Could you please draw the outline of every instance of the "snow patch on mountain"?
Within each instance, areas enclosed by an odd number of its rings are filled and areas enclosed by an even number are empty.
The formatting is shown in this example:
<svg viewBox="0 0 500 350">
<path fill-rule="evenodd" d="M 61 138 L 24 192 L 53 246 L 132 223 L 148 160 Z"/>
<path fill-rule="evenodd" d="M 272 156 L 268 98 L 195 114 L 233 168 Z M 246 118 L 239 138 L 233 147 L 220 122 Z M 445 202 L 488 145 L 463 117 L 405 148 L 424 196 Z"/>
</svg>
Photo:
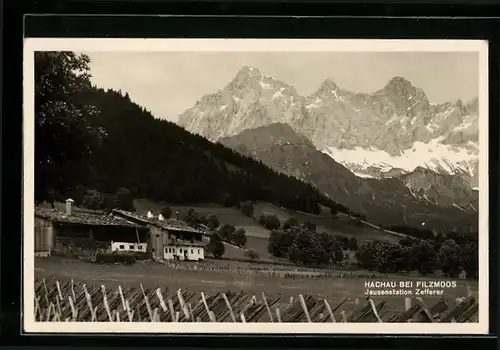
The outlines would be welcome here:
<svg viewBox="0 0 500 350">
<path fill-rule="evenodd" d="M 266 83 L 262 81 L 259 82 L 259 83 L 262 88 L 265 89 L 270 89 L 272 88 L 271 84 Z"/>
<path fill-rule="evenodd" d="M 368 149 L 360 147 L 356 147 L 352 149 L 340 149 L 333 147 L 329 147 L 323 150 L 323 152 L 353 171 L 358 177 L 377 177 L 363 172 L 371 167 L 383 173 L 396 168 L 406 171 L 413 171 L 420 164 L 439 173 L 443 173 L 454 174 L 464 172 L 473 175 L 475 174 L 475 167 L 477 160 L 477 154 L 474 149 L 478 144 L 469 143 L 470 148 L 460 148 L 441 143 L 443 137 L 439 137 L 427 143 L 416 141 L 410 149 L 401 152 L 400 156 L 393 156 L 386 152 L 372 147 Z"/>
</svg>

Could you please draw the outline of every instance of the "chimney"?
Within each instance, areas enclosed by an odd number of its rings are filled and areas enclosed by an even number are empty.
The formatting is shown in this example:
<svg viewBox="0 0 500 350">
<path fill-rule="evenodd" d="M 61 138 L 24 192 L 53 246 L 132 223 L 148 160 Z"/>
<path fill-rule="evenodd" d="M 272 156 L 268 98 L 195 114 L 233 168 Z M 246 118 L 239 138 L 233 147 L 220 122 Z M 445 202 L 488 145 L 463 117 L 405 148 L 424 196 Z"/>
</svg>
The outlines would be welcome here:
<svg viewBox="0 0 500 350">
<path fill-rule="evenodd" d="M 66 215 L 68 215 L 68 216 L 72 215 L 73 210 L 73 206 L 74 200 L 70 198 L 69 198 L 65 201 L 66 205 Z"/>
</svg>

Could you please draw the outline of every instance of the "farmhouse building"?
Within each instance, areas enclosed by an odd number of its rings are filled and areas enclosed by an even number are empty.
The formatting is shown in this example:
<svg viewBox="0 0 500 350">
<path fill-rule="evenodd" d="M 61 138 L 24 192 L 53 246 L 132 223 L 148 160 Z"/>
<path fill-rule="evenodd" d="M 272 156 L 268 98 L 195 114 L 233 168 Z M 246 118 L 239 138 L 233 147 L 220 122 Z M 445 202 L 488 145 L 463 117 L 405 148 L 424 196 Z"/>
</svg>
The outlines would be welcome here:
<svg viewBox="0 0 500 350">
<path fill-rule="evenodd" d="M 116 209 L 112 211 L 115 216 L 143 226 L 148 228 L 150 233 L 149 245 L 148 247 L 153 256 L 167 260 L 185 260 L 196 261 L 203 260 L 205 255 L 205 245 L 202 240 L 203 232 L 192 227 L 182 221 L 174 219 L 166 219 L 160 220 L 156 217 L 149 215 L 149 217 L 135 213 Z"/>
<path fill-rule="evenodd" d="M 50 255 L 54 252 L 68 253 L 68 249 L 75 254 L 89 254 L 98 249 L 110 252 L 115 250 L 147 254 L 148 231 L 146 227 L 109 215 L 76 211 L 73 207 L 73 202 L 70 198 L 66 203 L 66 210 L 62 211 L 55 209 L 35 208 L 35 255 Z"/>
</svg>

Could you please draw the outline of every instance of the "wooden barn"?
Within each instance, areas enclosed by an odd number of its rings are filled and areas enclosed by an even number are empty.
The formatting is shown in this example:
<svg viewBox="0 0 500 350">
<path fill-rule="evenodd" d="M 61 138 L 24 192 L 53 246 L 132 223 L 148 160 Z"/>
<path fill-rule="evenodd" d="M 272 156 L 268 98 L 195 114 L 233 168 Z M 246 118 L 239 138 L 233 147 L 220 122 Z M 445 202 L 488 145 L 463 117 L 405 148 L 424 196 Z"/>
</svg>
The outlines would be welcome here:
<svg viewBox="0 0 500 350">
<path fill-rule="evenodd" d="M 196 261 L 203 260 L 205 255 L 205 245 L 202 239 L 203 235 L 202 231 L 189 226 L 186 222 L 174 219 L 164 219 L 152 216 L 146 216 L 121 210 L 114 209 L 112 214 L 118 217 L 148 228 L 150 233 L 149 245 L 148 247 L 152 255 L 158 258 L 169 260 L 183 260 Z"/>
<path fill-rule="evenodd" d="M 149 234 L 148 228 L 111 215 L 86 213 L 73 210 L 73 200 L 67 200 L 65 212 L 55 209 L 35 208 L 35 255 L 50 255 L 54 252 L 64 254 L 69 250 L 74 253 L 80 253 L 84 255 L 90 254 L 98 248 L 107 251 L 114 251 L 119 250 L 146 254 Z"/>
</svg>

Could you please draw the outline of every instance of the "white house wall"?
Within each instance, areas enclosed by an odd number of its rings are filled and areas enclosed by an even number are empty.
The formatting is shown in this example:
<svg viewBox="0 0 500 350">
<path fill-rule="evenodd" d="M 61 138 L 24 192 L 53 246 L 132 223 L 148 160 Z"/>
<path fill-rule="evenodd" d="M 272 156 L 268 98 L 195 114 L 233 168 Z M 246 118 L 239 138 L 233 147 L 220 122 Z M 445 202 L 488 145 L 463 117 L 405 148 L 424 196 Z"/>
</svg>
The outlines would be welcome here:
<svg viewBox="0 0 500 350">
<path fill-rule="evenodd" d="M 137 252 L 141 252 L 146 253 L 147 251 L 147 243 L 140 243 L 120 242 L 111 242 L 111 250 L 114 251 L 118 251 Z"/>
<path fill-rule="evenodd" d="M 174 260 L 176 256 L 181 261 L 183 260 L 196 261 L 204 259 L 204 248 L 196 246 L 197 247 L 187 246 L 165 246 L 164 251 L 164 260 Z M 185 249 L 187 251 L 186 256 L 184 253 Z"/>
</svg>

